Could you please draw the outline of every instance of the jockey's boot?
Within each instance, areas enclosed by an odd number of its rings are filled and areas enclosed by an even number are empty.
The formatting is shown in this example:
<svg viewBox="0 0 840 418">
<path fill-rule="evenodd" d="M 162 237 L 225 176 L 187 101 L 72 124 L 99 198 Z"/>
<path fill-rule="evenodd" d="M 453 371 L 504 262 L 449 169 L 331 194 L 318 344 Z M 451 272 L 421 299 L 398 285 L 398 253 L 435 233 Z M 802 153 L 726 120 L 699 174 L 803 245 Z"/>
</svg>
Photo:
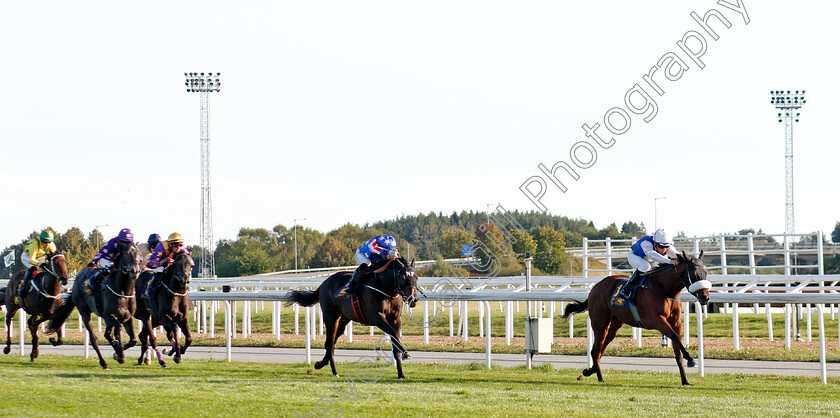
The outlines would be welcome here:
<svg viewBox="0 0 840 418">
<path fill-rule="evenodd" d="M 349 297 L 355 290 L 357 286 L 359 280 L 362 275 L 366 272 L 367 268 L 367 264 L 361 264 L 354 272 L 351 278 L 336 294 L 336 298 L 343 299 Z"/>
<path fill-rule="evenodd" d="M 157 284 L 157 278 L 158 274 L 153 273 L 150 278 L 146 286 L 143 296 L 143 298 L 147 300 L 151 300 L 153 291 Z"/>
<path fill-rule="evenodd" d="M 625 298 L 629 298 L 631 293 L 631 290 L 632 286 L 637 279 L 639 274 L 639 270 L 634 270 L 633 274 L 630 277 L 622 290 L 622 294 Z"/>
<path fill-rule="evenodd" d="M 23 306 L 23 300 L 27 297 L 30 286 L 30 283 L 32 276 L 37 270 L 37 266 L 32 266 L 27 270 L 18 287 L 17 297 L 17 301 L 19 306 Z"/>
</svg>

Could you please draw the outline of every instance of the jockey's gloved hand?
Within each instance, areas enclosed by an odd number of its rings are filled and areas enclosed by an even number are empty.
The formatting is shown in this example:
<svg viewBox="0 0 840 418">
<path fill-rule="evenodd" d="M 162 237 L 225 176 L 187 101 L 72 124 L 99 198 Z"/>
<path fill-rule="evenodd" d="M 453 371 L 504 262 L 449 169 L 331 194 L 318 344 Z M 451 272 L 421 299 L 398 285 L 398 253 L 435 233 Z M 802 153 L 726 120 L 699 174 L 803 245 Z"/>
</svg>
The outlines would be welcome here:
<svg viewBox="0 0 840 418">
<path fill-rule="evenodd" d="M 90 271 L 91 270 L 95 269 L 96 265 L 96 264 L 92 262 L 87 265 L 87 267 Z"/>
</svg>

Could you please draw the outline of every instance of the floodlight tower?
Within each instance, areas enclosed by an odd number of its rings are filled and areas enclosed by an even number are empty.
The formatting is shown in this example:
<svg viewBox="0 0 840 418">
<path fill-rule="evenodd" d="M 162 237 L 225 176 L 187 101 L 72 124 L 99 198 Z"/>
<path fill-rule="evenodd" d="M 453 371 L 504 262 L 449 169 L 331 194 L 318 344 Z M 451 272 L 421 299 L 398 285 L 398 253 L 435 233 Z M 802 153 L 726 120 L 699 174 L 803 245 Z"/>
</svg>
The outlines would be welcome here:
<svg viewBox="0 0 840 418">
<path fill-rule="evenodd" d="M 200 136 L 201 158 L 201 204 L 200 211 L 201 225 L 200 234 L 201 260 L 199 268 L 199 276 L 203 278 L 210 278 L 215 277 L 215 267 L 213 249 L 212 214 L 210 186 L 209 157 L 209 129 L 208 124 L 209 92 L 220 92 L 219 73 L 184 73 L 186 80 L 185 85 L 188 92 L 198 92 L 200 97 Z"/>
<path fill-rule="evenodd" d="M 790 234 L 794 233 L 793 171 L 793 148 L 792 144 L 793 136 L 793 122 L 799 122 L 799 115 L 798 111 L 806 102 L 804 96 L 805 90 L 793 92 L 780 90 L 771 91 L 771 103 L 781 112 L 777 114 L 779 123 L 784 122 L 785 126 L 785 194 L 786 198 L 785 209 L 785 233 Z"/>
</svg>

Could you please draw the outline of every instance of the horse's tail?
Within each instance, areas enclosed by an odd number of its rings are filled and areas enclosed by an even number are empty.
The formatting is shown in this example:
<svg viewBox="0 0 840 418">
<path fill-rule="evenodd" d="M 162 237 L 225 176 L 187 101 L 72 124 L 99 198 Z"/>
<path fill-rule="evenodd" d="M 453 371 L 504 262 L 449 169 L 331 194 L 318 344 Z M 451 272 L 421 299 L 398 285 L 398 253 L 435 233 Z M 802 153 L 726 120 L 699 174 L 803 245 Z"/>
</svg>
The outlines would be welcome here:
<svg viewBox="0 0 840 418">
<path fill-rule="evenodd" d="M 53 334 L 64 324 L 75 307 L 72 297 L 67 297 L 62 304 L 57 307 L 50 318 L 45 334 Z"/>
<path fill-rule="evenodd" d="M 571 315 L 577 313 L 582 313 L 588 309 L 588 298 L 581 302 L 572 302 L 567 305 L 562 316 L 563 320 L 567 318 Z"/>
<path fill-rule="evenodd" d="M 315 304 L 319 301 L 319 294 L 321 287 L 319 286 L 316 290 L 312 291 L 306 290 L 293 290 L 288 293 L 291 300 L 292 301 L 287 303 L 295 302 L 302 306 L 311 306 Z"/>
</svg>

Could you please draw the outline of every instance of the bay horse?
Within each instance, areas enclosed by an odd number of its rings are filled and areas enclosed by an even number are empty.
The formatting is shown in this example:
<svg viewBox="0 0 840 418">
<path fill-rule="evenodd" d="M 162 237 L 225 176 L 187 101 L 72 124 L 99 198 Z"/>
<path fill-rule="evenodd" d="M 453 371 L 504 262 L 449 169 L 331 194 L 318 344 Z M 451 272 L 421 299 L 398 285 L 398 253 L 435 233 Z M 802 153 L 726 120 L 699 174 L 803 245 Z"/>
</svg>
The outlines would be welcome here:
<svg viewBox="0 0 840 418">
<path fill-rule="evenodd" d="M 303 306 L 310 306 L 320 302 L 323 319 L 326 328 L 325 355 L 323 359 L 315 363 L 314 367 L 319 370 L 329 363 L 334 376 L 339 377 L 335 366 L 334 355 L 335 343 L 343 333 L 347 324 L 352 320 L 365 325 L 378 327 L 390 337 L 399 378 L 405 378 L 402 368 L 402 360 L 411 358 L 400 342 L 401 316 L 404 303 L 408 303 L 413 308 L 416 304 L 417 279 L 414 269 L 414 259 L 410 263 L 401 257 L 393 259 L 383 260 L 372 265 L 366 274 L 361 277 L 356 291 L 350 297 L 342 299 L 335 298 L 337 291 L 347 283 L 353 273 L 345 271 L 336 273 L 329 277 L 314 291 L 293 290 L 289 292 L 291 300 Z"/>
<path fill-rule="evenodd" d="M 11 349 L 11 342 L 10 338 L 12 318 L 20 308 L 30 315 L 27 321 L 32 340 L 32 350 L 30 354 L 30 362 L 39 356 L 37 331 L 40 324 L 50 318 L 54 311 L 61 301 L 60 297 L 61 287 L 67 284 L 67 268 L 65 256 L 62 250 L 46 256 L 45 261 L 40 267 L 40 271 L 31 278 L 30 284 L 31 288 L 23 302 L 23 306 L 19 306 L 16 301 L 18 286 L 26 271 L 19 271 L 9 282 L 5 288 L 0 290 L 4 297 L 3 302 L 6 308 L 5 320 L 7 331 L 7 337 L 6 346 L 3 351 L 7 355 Z M 24 330 L 20 331 L 21 338 L 24 338 Z M 63 338 L 59 333 L 59 339 Z"/>
<path fill-rule="evenodd" d="M 609 276 L 594 284 L 586 301 L 569 303 L 562 316 L 565 320 L 570 315 L 588 310 L 592 329 L 594 334 L 594 342 L 590 352 L 593 366 L 583 370 L 582 374 L 586 377 L 596 373 L 599 381 L 603 383 L 600 360 L 608 344 L 612 341 L 623 324 L 657 330 L 672 340 L 673 349 L 683 385 L 688 385 L 682 359 L 686 358 L 688 367 L 694 367 L 694 361 L 681 342 L 682 333 L 681 312 L 679 294 L 685 287 L 703 306 L 708 303 L 711 284 L 706 278 L 706 271 L 702 261 L 703 251 L 699 257 L 686 256 L 685 252 L 677 256 L 677 263 L 661 265 L 645 274 L 645 281 L 636 293 L 635 304 L 641 323 L 638 322 L 630 307 L 613 305 L 612 300 L 622 290 L 619 286 L 627 276 Z"/>
<path fill-rule="evenodd" d="M 161 273 L 160 282 L 160 287 L 152 296 L 152 300 L 143 300 L 137 306 L 134 317 L 142 322 L 142 328 L 139 335 L 141 346 L 141 353 L 137 364 L 143 364 L 150 341 L 161 367 L 167 367 L 157 346 L 157 340 L 152 329 L 163 324 L 166 335 L 172 346 L 169 355 L 174 355 L 174 363 L 180 363 L 181 357 L 190 345 L 192 341 L 188 323 L 189 295 L 187 291 L 187 287 L 190 281 L 193 263 L 189 254 L 181 252 L 175 258 L 171 264 Z M 135 284 L 135 293 L 142 295 L 152 275 L 148 272 L 142 272 Z M 185 344 L 179 348 L 176 329 L 180 328 L 185 337 Z"/>
<path fill-rule="evenodd" d="M 90 337 L 90 341 L 98 356 L 100 365 L 104 369 L 110 369 L 102 355 L 91 324 L 91 314 L 95 313 L 106 321 L 106 329 L 104 335 L 115 351 L 114 358 L 121 364 L 125 362 L 125 351 L 137 344 L 133 322 L 133 314 L 137 308 L 134 291 L 134 283 L 139 271 L 139 250 L 134 243 L 118 242 L 113 270 L 103 279 L 98 297 L 88 293 L 85 287 L 85 278 L 89 271 L 85 268 L 78 274 L 74 282 L 71 294 L 55 312 L 49 322 L 48 332 L 55 332 L 66 321 L 75 306 L 78 311 Z M 125 328 L 130 340 L 124 347 L 121 342 L 120 328 Z M 60 345 L 60 341 L 49 339 L 53 345 Z"/>
</svg>

